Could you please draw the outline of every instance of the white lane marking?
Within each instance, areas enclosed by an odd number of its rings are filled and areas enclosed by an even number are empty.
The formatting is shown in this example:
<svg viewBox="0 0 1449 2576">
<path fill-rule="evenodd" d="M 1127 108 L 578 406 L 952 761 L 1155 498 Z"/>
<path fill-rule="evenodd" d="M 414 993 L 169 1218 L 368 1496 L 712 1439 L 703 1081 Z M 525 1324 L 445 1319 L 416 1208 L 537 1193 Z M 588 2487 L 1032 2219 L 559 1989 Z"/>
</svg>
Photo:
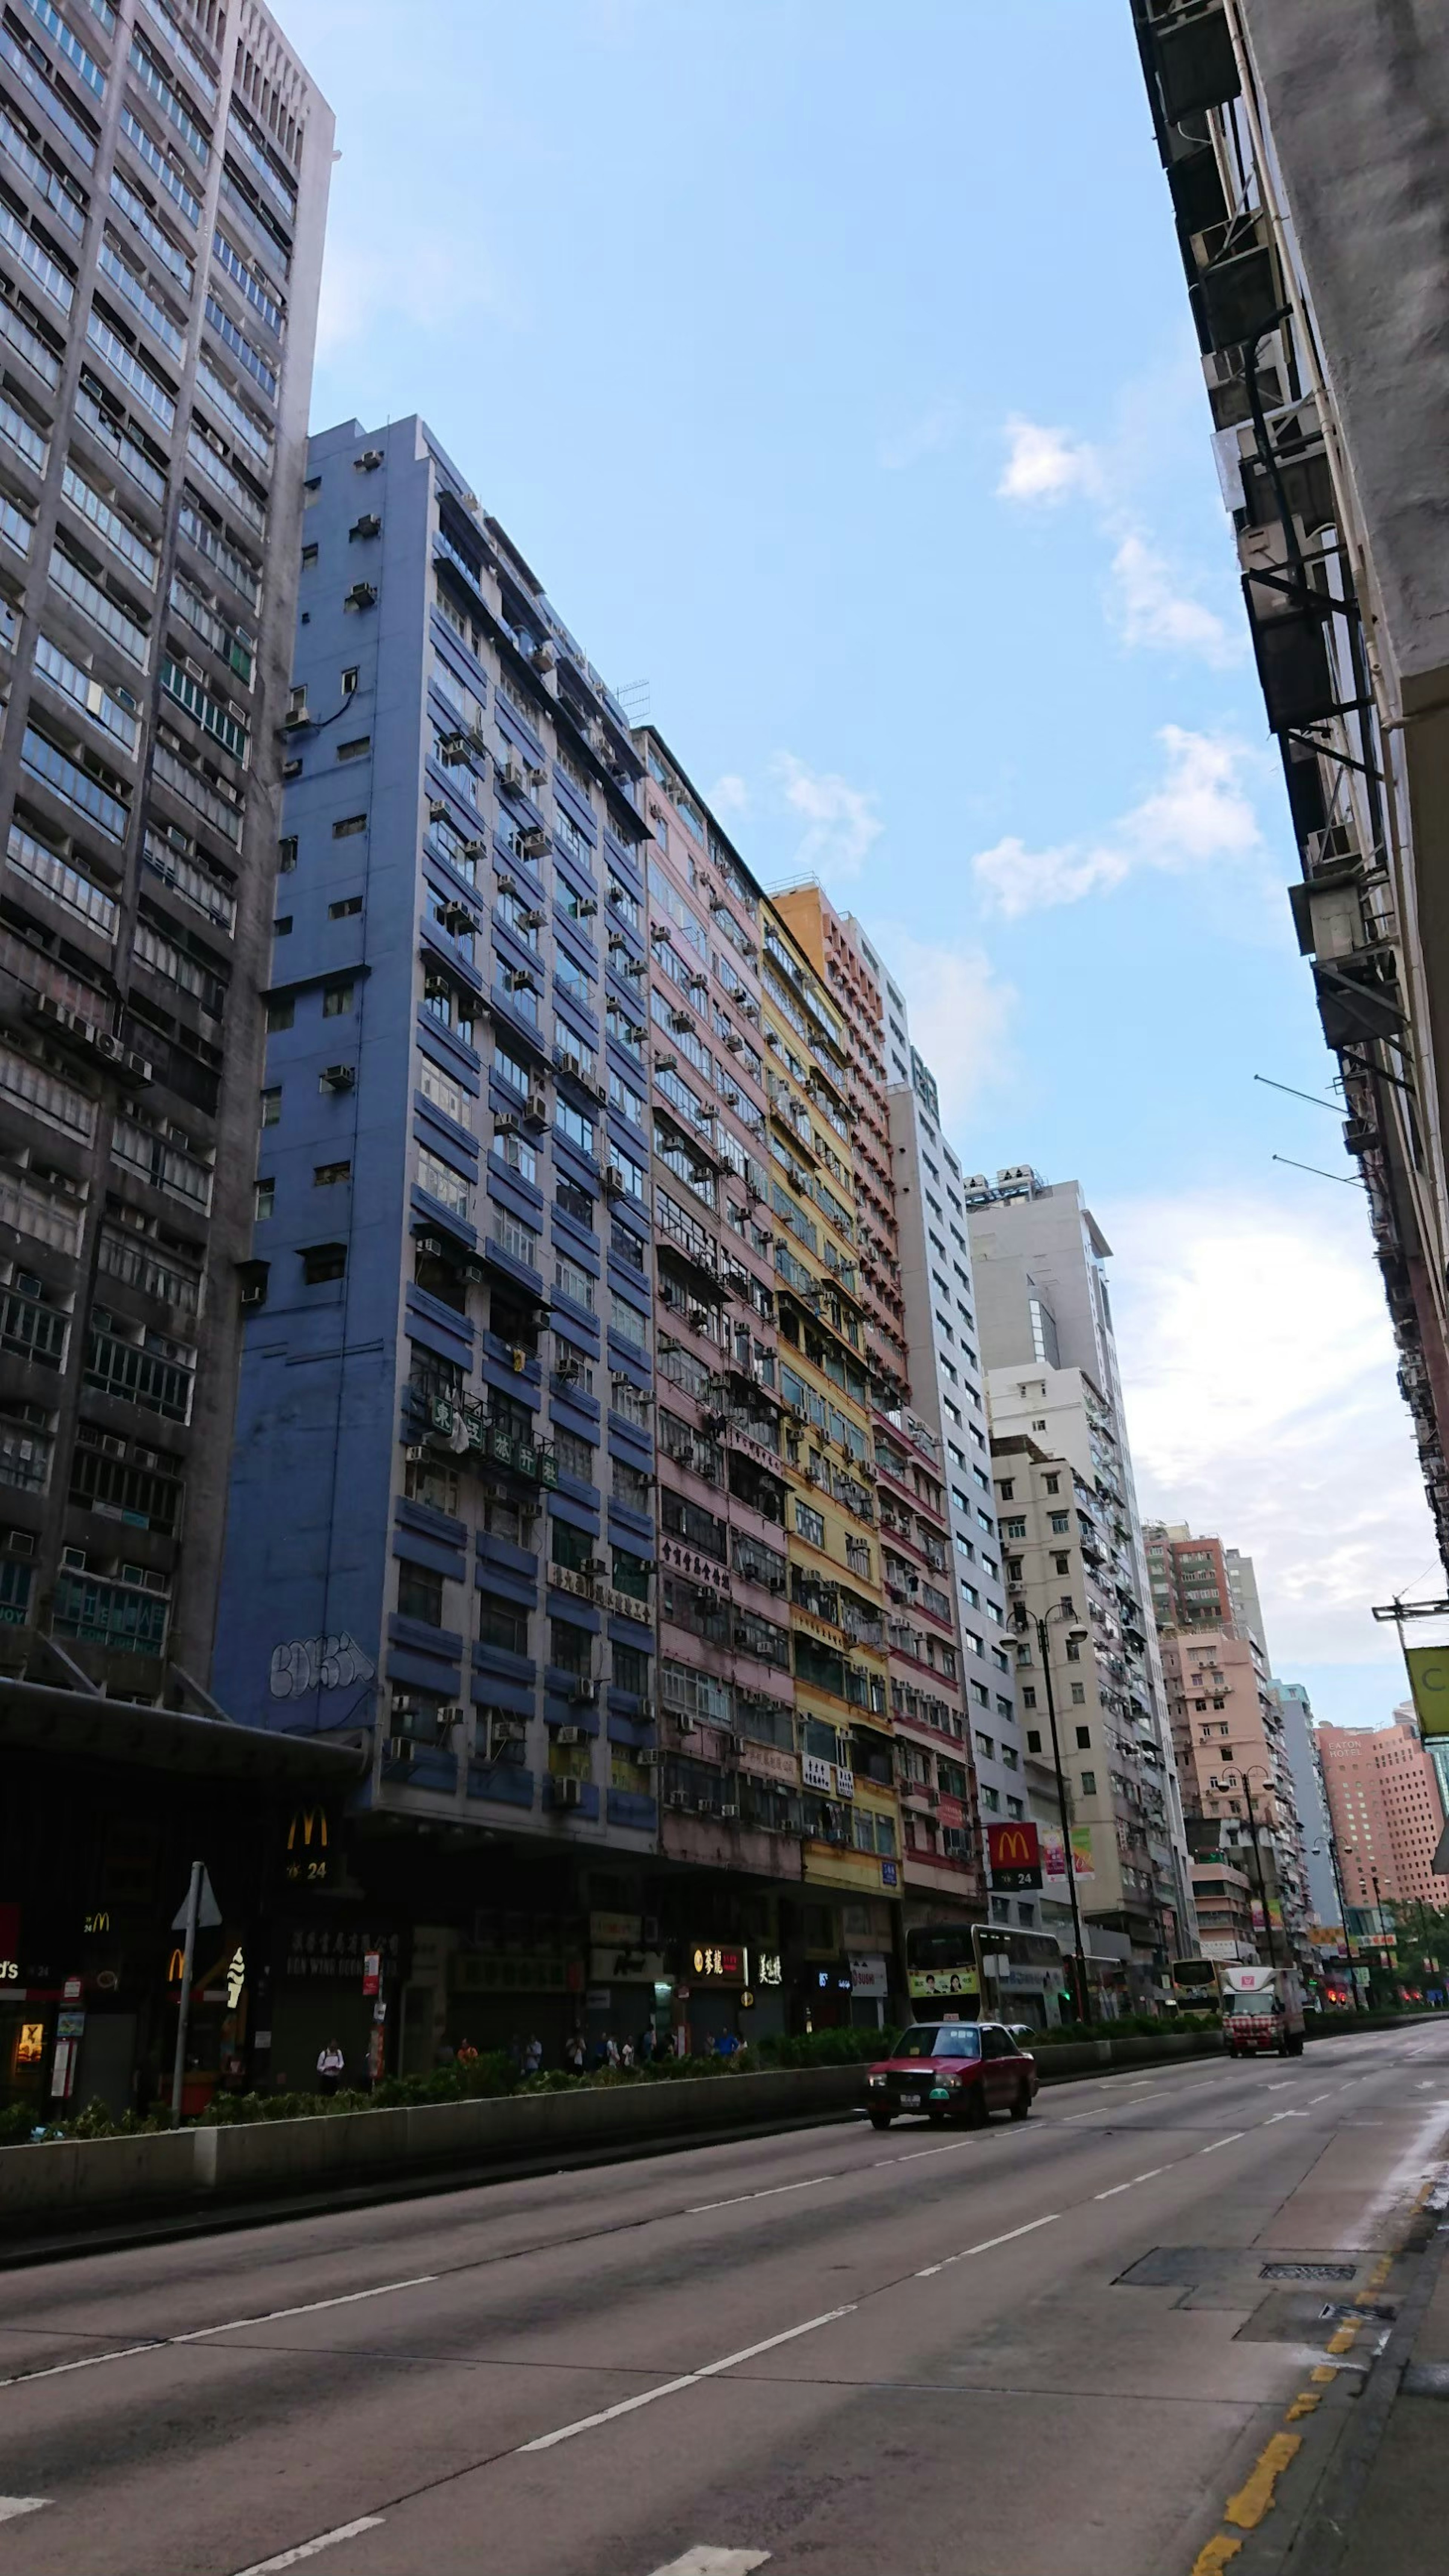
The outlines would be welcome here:
<svg viewBox="0 0 1449 2576">
<path fill-rule="evenodd" d="M 750 2576 L 750 2572 L 765 2565 L 772 2553 L 698 2546 L 655 2572 L 655 2576 Z"/>
<path fill-rule="evenodd" d="M 1285 2089 L 1295 2079 L 1287 2078 L 1278 2080 L 1268 2085 L 1266 2089 L 1270 2090 Z"/>
<path fill-rule="evenodd" d="M 1061 2213 L 1051 2213 L 988 2240 L 984 2240 L 916 2273 L 914 2277 L 921 2278 L 933 2277 L 950 2266 L 993 2249 L 1057 2221 Z"/>
<path fill-rule="evenodd" d="M 1152 2178 L 1156 2178 L 1172 2168 L 1165 2166 L 1148 2170 L 1125 2182 L 1095 2195 L 1094 2200 L 1102 2201 L 1118 2195 Z"/>
<path fill-rule="evenodd" d="M 1290 2109 L 1285 2109 L 1269 2116 L 1261 2125 L 1271 2125 L 1289 2118 L 1297 2118 L 1306 2116 L 1306 2112 Z"/>
<path fill-rule="evenodd" d="M 153 2339 L 143 2343 L 29 2371 L 17 2372 L 0 2379 L 0 2388 L 14 2386 L 86 2369 L 140 2354 L 164 2349 L 164 2339 Z"/>
<path fill-rule="evenodd" d="M 912 2151 L 889 2161 L 898 2163 L 946 2153 L 963 2151 L 971 2146 L 975 2141 L 964 2139 L 930 2149 Z"/>
<path fill-rule="evenodd" d="M 1315 2096 L 1309 2098 L 1310 2105 L 1316 2104 L 1328 2098 L 1335 2088 L 1328 2088 L 1327 2090 Z"/>
<path fill-rule="evenodd" d="M 1236 2142 L 1248 2133 L 1237 2132 L 1220 2139 L 1196 2151 L 1199 2155 L 1203 2155 L 1214 2152 L 1230 2143 Z"/>
<path fill-rule="evenodd" d="M 273 2572 L 288 2569 L 318 2554 L 323 2550 L 382 2524 L 384 2517 L 366 2515 L 240 2571 L 240 2576 L 273 2576 Z"/>
<path fill-rule="evenodd" d="M 1099 2106 L 1094 2106 L 1091 2110 L 1073 2115 L 1069 2115 L 1062 2121 L 1061 2125 L 1071 2125 L 1097 2116 Z"/>
<path fill-rule="evenodd" d="M 54 2500 L 40 2497 L 0 2496 L 0 2523 L 44 2508 Z"/>
<path fill-rule="evenodd" d="M 515 2455 L 539 2452 L 725 2372 L 741 2363 L 823 2327 L 855 2311 L 855 2303 L 848 2303 L 683 2375 L 518 2446 Z M 245 2571 L 243 2576 L 259 2576 L 259 2571 Z"/>
<path fill-rule="evenodd" d="M 711 2203 L 697 2205 L 686 2210 L 687 2215 L 705 2214 L 717 2210 L 824 2184 L 840 2178 L 836 2175 L 810 2178 L 785 2185 L 765 2188 Z"/>
<path fill-rule="evenodd" d="M 240 2318 L 164 2339 L 167 2344 L 183 2345 L 226 2333 L 357 2303 L 417 2286 L 431 2285 L 439 2276 L 424 2275 L 345 2294 Z"/>
<path fill-rule="evenodd" d="M 20 2385 L 198 2341 L 231 2332 L 364 2301 L 417 2286 L 430 2285 L 438 2276 L 426 2275 L 381 2285 L 365 2290 L 236 2319 L 170 2337 L 160 2337 L 125 2347 L 0 2378 L 0 2388 Z"/>
</svg>

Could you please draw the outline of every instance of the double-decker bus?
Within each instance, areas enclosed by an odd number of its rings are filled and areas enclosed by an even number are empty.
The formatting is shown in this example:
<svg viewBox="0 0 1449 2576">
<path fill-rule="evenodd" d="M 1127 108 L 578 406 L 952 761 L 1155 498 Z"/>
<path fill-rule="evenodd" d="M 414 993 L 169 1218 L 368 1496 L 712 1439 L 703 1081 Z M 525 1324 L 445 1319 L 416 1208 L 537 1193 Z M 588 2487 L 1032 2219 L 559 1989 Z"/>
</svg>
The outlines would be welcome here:
<svg viewBox="0 0 1449 2576">
<path fill-rule="evenodd" d="M 930 2004 L 949 2004 L 960 2017 L 997 2019 L 1053 2028 L 1061 2019 L 1066 1977 L 1060 1945 L 1051 1935 L 980 1924 L 917 1926 L 906 1931 L 908 1989 L 913 2006 L 924 2016 Z"/>
<path fill-rule="evenodd" d="M 1174 1995 L 1182 2010 L 1212 2013 L 1219 2009 L 1222 1987 L 1222 1966 L 1212 1958 L 1196 1957 L 1172 1961 L 1171 1980 Z"/>
</svg>

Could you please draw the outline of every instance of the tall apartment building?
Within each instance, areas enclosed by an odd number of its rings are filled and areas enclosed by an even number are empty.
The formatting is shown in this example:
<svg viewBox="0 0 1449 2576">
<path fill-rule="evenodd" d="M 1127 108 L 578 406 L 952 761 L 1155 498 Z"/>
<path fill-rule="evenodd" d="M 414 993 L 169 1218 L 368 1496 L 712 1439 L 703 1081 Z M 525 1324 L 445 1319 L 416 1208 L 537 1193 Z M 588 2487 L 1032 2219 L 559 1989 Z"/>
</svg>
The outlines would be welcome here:
<svg viewBox="0 0 1449 2576">
<path fill-rule="evenodd" d="M 880 1380 L 869 1354 L 861 1287 L 856 1141 L 874 1048 L 873 1023 L 858 1033 L 850 1024 L 864 988 L 858 972 L 847 975 L 839 922 L 812 887 L 775 899 L 765 919 L 761 971 L 769 1117 L 770 1189 L 787 1484 L 791 1639 L 802 1775 L 803 1942 L 797 1975 L 808 1997 L 812 1979 L 828 2011 L 832 1961 L 857 1960 L 857 1990 L 884 1994 L 899 1947 L 902 1833 L 890 1706 L 884 1563 L 887 1521 L 904 1515 L 912 1482 L 907 1457 L 890 1457 L 883 1482 L 876 1427 Z M 833 991 L 827 979 L 831 963 L 847 988 Z M 879 1144 L 871 1150 L 879 1189 Z"/>
<path fill-rule="evenodd" d="M 1047 1186 L 1026 1166 L 1015 1166 L 965 1182 L 981 1353 L 984 1359 L 1008 1600 L 1017 1623 L 1016 1682 L 1028 1756 L 1049 1759 L 1037 1620 L 1045 1619 L 1073 1820 L 1081 1832 L 1078 1886 L 1100 1955 L 1116 1955 L 1134 1992 L 1156 1983 L 1190 1938 L 1193 1924 L 1185 1840 L 1149 1592 L 1105 1275 L 1109 1249 L 1074 1182 Z"/>
<path fill-rule="evenodd" d="M 22 0 L 0 33 L 0 652 L 7 711 L 0 761 L 0 1261 L 1 1620 L 6 1668 L 55 1682 L 77 1667 L 122 1698 L 195 1700 L 210 1661 L 240 1331 L 237 1265 L 246 1255 L 260 1034 L 253 993 L 265 981 L 278 834 L 279 746 L 293 640 L 302 467 L 333 131 L 333 117 L 266 10 L 251 0 Z"/>
<path fill-rule="evenodd" d="M 1284 1709 L 1272 1679 L 1262 1611 L 1252 1560 L 1214 1535 L 1193 1533 L 1185 1524 L 1148 1523 L 1144 1538 L 1188 1842 L 1195 1856 L 1236 1860 L 1255 1882 L 1261 1868 L 1260 1914 L 1266 1897 L 1273 1922 L 1305 1958 L 1311 1908 L 1302 1816 Z M 1269 1914 L 1258 1928 L 1266 1957 Z"/>
<path fill-rule="evenodd" d="M 792 1694 L 786 1477 L 782 1457 L 760 968 L 761 895 L 728 838 L 657 731 L 635 735 L 646 769 L 649 1080 L 656 1319 L 660 1707 L 663 1719 L 661 1855 L 694 1872 L 677 1935 L 704 1936 L 705 1951 L 739 1963 L 733 1991 L 719 1970 L 692 2013 L 697 2041 L 738 2006 L 751 1956 L 780 1960 L 797 1929 L 777 1899 L 801 1883 L 799 1768 Z M 637 978 L 644 918 L 610 932 L 626 974 Z M 772 2029 L 783 2019 L 783 1985 L 760 1985 L 751 2031 Z"/>
<path fill-rule="evenodd" d="M 1269 1920 L 1300 1952 L 1306 1943 L 1310 1908 L 1301 1823 L 1284 1719 L 1258 1638 L 1249 1630 L 1229 1622 L 1161 1628 L 1160 1650 L 1189 1847 L 1198 1855 L 1214 1854 L 1235 1861 L 1257 1885 L 1262 1871 L 1259 1901 L 1270 1909 L 1260 1929 L 1267 1957 Z"/>
<path fill-rule="evenodd" d="M 219 1688 L 239 1717 L 292 1731 L 373 1729 L 366 1805 L 377 1821 L 493 1836 L 484 1952 L 516 1918 L 559 2010 L 564 1948 L 577 1959 L 588 1852 L 636 1862 L 657 1845 L 650 1122 L 641 762 L 624 715 L 520 556 L 419 419 L 370 434 L 351 421 L 311 441 L 281 886 L 268 983 L 268 1054 L 253 1123 L 256 1217 L 218 1652 Z M 637 1912 L 638 1883 L 624 1875 L 589 1911 Z"/>
<path fill-rule="evenodd" d="M 1005 1603 L 992 1502 L 984 1390 L 975 1342 L 975 1314 L 960 1161 L 944 1137 L 935 1078 L 910 1042 L 903 996 L 887 981 L 889 1096 L 900 1266 L 910 1370 L 910 1419 L 928 1437 L 940 1477 L 942 1586 L 952 1597 L 961 1663 L 962 1754 L 940 1743 L 934 1768 L 924 1756 L 923 1785 L 940 1793 L 937 1820 L 951 1820 L 934 1840 L 907 1816 L 907 1921 L 940 1922 L 968 1907 L 1021 1927 L 1040 1926 L 1040 1898 L 990 1892 L 985 1829 L 990 1822 L 1020 1820 L 1030 1813 L 1013 1692 L 1012 1653 L 1005 1635 Z M 898 1730 L 921 1743 L 924 1717 L 935 1731 L 944 1722 L 917 1678 L 892 1676 Z M 938 1873 L 938 1852 L 974 1874 L 953 1891 Z M 910 1855 L 913 1834 L 926 1844 L 927 1866 Z M 951 1825 L 974 1836 L 963 1846 L 947 1836 Z M 969 1806 L 955 1775 L 965 1768 Z M 908 1771 L 915 1751 L 902 1749 Z"/>
<path fill-rule="evenodd" d="M 1348 1906 L 1361 1910 L 1408 1902 L 1441 1908 L 1449 1905 L 1449 1879 L 1435 1874 L 1432 1865 L 1445 1821 L 1435 1770 L 1411 1708 L 1404 1708 L 1386 1728 L 1345 1727 L 1319 1722 L 1316 1737 Z"/>
<path fill-rule="evenodd" d="M 874 1283 L 865 1316 L 890 1696 L 903 1833 L 904 1927 L 980 1920 L 985 1912 L 983 1858 L 976 1817 L 969 1661 L 954 1599 L 946 1450 L 939 1425 L 933 1340 L 919 1337 L 909 1304 L 909 1281 L 923 1237 L 919 1171 L 903 1166 L 898 1130 L 913 1132 L 887 1055 L 903 1042 L 904 1004 L 855 918 L 840 916 L 814 886 L 778 898 L 779 907 L 820 962 L 851 1037 L 853 1060 L 853 1155 L 862 1280 Z M 941 1153 L 934 1100 L 928 1125 L 932 1153 Z"/>
<path fill-rule="evenodd" d="M 1221 488 L 1236 534 L 1247 614 L 1270 728 L 1278 740 L 1303 876 L 1290 892 L 1301 947 L 1310 958 L 1324 1034 L 1344 1080 L 1346 1150 L 1358 1160 L 1440 1550 L 1449 1565 L 1449 1180 L 1444 1141 L 1449 1079 L 1449 921 L 1444 904 L 1449 824 L 1440 784 L 1449 750 L 1449 541 L 1441 508 L 1443 389 L 1423 316 L 1445 293 L 1443 238 L 1449 199 L 1442 135 L 1449 116 L 1449 59 L 1437 0 L 1406 0 L 1395 9 L 1324 6 L 1324 0 L 1131 0 L 1206 379 Z"/>
<path fill-rule="evenodd" d="M 1342 1909 L 1333 1872 L 1332 1825 L 1309 1694 L 1302 1684 L 1274 1679 L 1270 1686 L 1283 1718 L 1284 1748 L 1296 1796 L 1311 1922 L 1319 1927 L 1341 1927 Z"/>
</svg>

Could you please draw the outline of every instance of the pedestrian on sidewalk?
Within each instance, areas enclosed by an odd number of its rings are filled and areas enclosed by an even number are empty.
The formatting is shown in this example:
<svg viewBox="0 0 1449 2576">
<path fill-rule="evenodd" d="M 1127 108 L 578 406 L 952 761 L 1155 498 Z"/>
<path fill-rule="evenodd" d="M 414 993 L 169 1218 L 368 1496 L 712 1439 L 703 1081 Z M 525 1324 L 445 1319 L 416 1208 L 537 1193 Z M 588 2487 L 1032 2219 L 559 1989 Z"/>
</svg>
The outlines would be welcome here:
<svg viewBox="0 0 1449 2576">
<path fill-rule="evenodd" d="M 581 2033 L 574 2031 L 569 2034 L 564 2043 L 564 2057 L 566 2066 L 574 2073 L 581 2074 L 585 2066 L 585 2044 Z"/>
<path fill-rule="evenodd" d="M 523 2050 L 522 2064 L 524 2075 L 536 2075 L 541 2069 L 543 2053 L 542 2040 L 534 2033 L 528 2039 Z"/>
<path fill-rule="evenodd" d="M 344 2055 L 336 2040 L 324 2044 L 317 2061 L 318 2091 L 325 2096 L 336 2096 L 345 2065 Z"/>
</svg>

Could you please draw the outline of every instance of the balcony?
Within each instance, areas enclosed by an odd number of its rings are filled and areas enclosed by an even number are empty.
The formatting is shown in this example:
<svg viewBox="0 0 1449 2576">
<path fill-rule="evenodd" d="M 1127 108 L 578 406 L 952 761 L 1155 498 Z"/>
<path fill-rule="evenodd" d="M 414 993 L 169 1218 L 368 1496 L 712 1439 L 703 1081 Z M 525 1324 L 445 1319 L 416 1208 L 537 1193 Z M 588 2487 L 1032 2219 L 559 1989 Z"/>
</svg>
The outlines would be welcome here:
<svg viewBox="0 0 1449 2576">
<path fill-rule="evenodd" d="M 59 1576 L 55 1590 L 51 1632 L 55 1637 L 74 1639 L 113 1651 L 158 1656 L 164 1653 L 170 1602 L 150 1591 L 89 1574 L 65 1572 Z"/>
<path fill-rule="evenodd" d="M 21 749 L 21 768 L 72 810 L 84 816 L 107 837 L 121 844 L 125 838 L 129 820 L 127 805 L 98 786 L 93 778 L 33 727 L 27 725 Z"/>
<path fill-rule="evenodd" d="M 9 1226 L 28 1239 L 40 1242 L 70 1258 L 78 1254 L 85 1211 L 80 1201 L 46 1193 L 16 1173 L 0 1170 L 0 1225 Z"/>
</svg>

